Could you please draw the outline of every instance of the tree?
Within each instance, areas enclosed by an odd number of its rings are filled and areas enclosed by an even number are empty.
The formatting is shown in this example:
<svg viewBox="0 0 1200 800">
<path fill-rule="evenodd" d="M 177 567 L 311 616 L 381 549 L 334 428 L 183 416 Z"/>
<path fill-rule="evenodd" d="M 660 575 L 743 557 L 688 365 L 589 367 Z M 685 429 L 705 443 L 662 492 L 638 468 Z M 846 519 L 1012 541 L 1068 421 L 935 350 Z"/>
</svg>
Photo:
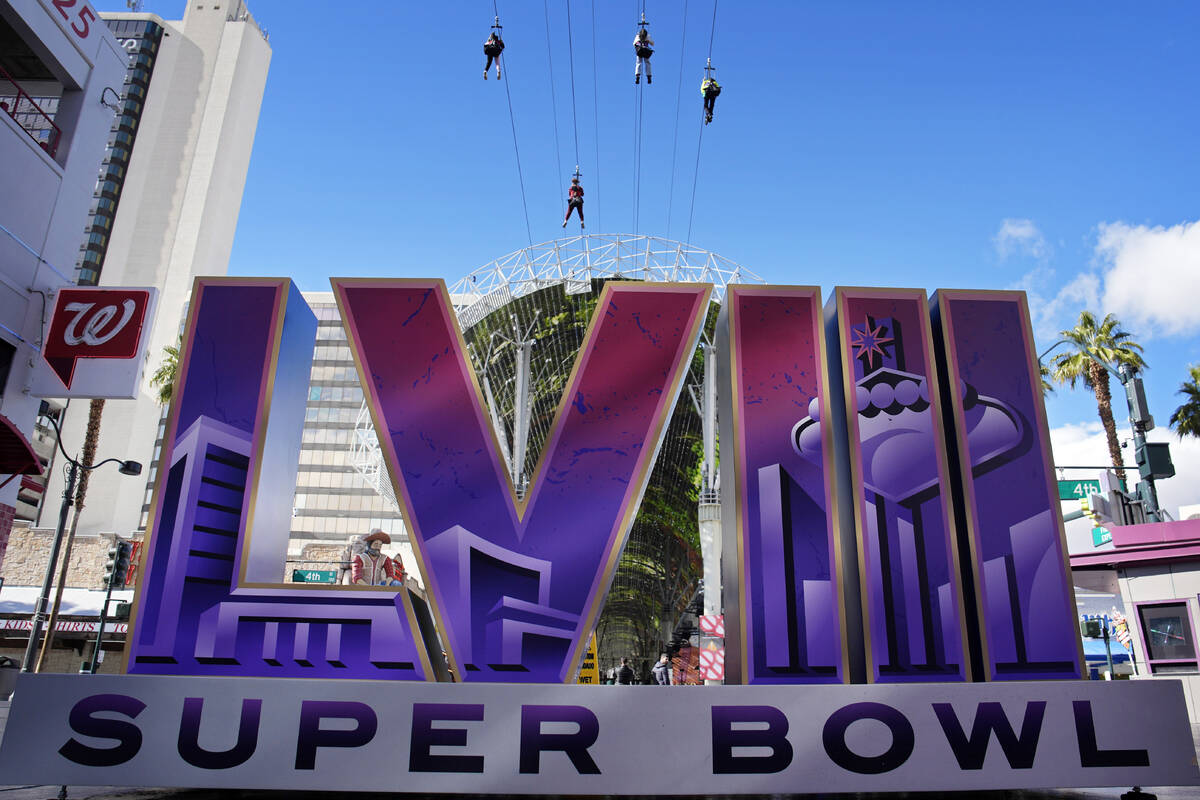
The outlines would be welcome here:
<svg viewBox="0 0 1200 800">
<path fill-rule="evenodd" d="M 157 397 L 159 404 L 164 406 L 170 403 L 173 395 L 173 390 L 178 371 L 180 350 L 182 343 L 182 336 L 176 344 L 164 346 L 162 360 L 150 380 L 150 385 L 157 389 Z"/>
<path fill-rule="evenodd" d="M 1183 394 L 1187 399 L 1185 403 L 1175 409 L 1170 418 L 1170 427 L 1180 436 L 1190 436 L 1200 438 L 1200 365 L 1193 365 L 1189 367 L 1190 380 L 1183 382 L 1177 394 Z"/>
<path fill-rule="evenodd" d="M 1108 368 L 1121 364 L 1126 364 L 1138 371 L 1147 367 L 1141 354 L 1143 347 L 1131 339 L 1132 334 L 1123 330 L 1118 319 L 1108 313 L 1100 322 L 1092 312 L 1083 310 L 1074 328 L 1059 332 L 1065 341 L 1073 346 L 1073 351 L 1057 354 L 1053 361 L 1053 380 L 1074 388 L 1077 380 L 1082 379 L 1084 384 L 1096 397 L 1099 415 L 1105 431 L 1113 466 L 1117 468 L 1117 476 L 1123 481 L 1126 473 L 1121 468 L 1122 458 L 1111 407 L 1112 403 Z"/>
<path fill-rule="evenodd" d="M 1039 362 L 1039 370 L 1041 389 L 1043 396 L 1054 393 L 1054 388 L 1051 379 L 1052 377 L 1050 368 Z"/>
</svg>

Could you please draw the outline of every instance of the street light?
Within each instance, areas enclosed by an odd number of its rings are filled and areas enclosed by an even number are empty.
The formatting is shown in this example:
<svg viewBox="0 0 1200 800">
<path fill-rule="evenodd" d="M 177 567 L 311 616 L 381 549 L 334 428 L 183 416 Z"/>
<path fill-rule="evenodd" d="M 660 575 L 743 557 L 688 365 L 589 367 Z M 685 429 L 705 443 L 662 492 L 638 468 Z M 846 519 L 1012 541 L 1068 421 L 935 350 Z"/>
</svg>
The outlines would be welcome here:
<svg viewBox="0 0 1200 800">
<path fill-rule="evenodd" d="M 65 533 L 66 523 L 78 478 L 83 471 L 89 472 L 109 463 L 116 463 L 120 465 L 118 469 L 121 474 L 135 476 L 141 474 L 142 466 L 139 462 L 114 458 L 109 458 L 92 465 L 84 465 L 68 455 L 61 443 L 61 430 L 56 420 L 47 414 L 47 418 L 55 429 L 58 448 L 69 465 L 69 470 L 58 522 L 40 595 L 35 607 L 29 639 L 21 668 L 21 672 L 30 672 L 32 668 L 40 637 L 42 626 L 45 620 L 51 585 Z"/>
</svg>

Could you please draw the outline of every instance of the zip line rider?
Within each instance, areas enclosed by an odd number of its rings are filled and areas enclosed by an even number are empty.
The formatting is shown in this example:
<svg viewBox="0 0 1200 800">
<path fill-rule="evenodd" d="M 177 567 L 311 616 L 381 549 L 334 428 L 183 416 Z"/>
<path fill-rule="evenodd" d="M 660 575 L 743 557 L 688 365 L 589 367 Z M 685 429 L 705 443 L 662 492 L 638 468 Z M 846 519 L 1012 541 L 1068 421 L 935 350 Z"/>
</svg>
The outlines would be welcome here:
<svg viewBox="0 0 1200 800">
<path fill-rule="evenodd" d="M 580 184 L 578 174 L 572 180 L 569 190 L 567 213 L 561 226 L 565 228 L 573 210 L 578 209 L 581 230 L 585 228 L 584 221 L 583 208 L 584 202 L 583 198 L 584 192 Z"/>
<path fill-rule="evenodd" d="M 483 75 L 484 79 L 488 80 L 488 72 L 494 60 L 496 70 L 496 77 L 498 81 L 501 77 L 501 72 L 500 57 L 505 45 L 497 29 L 493 30 L 485 41 L 483 46 L 484 52 L 487 58 Z"/>
<path fill-rule="evenodd" d="M 721 87 L 715 79 L 710 76 L 703 79 L 701 87 L 704 102 L 705 124 L 712 123 L 715 101 L 721 92 Z"/>
<path fill-rule="evenodd" d="M 635 84 L 640 82 L 641 69 L 644 64 L 648 84 L 652 83 L 650 60 L 653 50 L 654 41 L 650 37 L 646 28 L 646 24 L 644 20 L 639 24 L 639 29 L 633 41 L 636 59 L 635 70 Z"/>
</svg>

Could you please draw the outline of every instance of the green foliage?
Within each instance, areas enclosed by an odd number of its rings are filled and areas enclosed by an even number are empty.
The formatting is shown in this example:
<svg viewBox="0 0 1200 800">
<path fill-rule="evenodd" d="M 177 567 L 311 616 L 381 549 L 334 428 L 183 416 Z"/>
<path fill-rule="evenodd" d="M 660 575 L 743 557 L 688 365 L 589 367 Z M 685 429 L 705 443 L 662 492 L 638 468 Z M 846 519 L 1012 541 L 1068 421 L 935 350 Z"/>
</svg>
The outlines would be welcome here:
<svg viewBox="0 0 1200 800">
<path fill-rule="evenodd" d="M 697 508 L 702 452 L 701 421 L 684 387 L 668 424 L 666 434 L 616 572 L 598 625 L 602 663 L 621 655 L 637 660 L 656 658 L 662 646 L 663 630 L 672 627 L 693 595 L 701 573 Z M 511 381 L 516 372 L 517 349 L 512 342 L 514 330 L 531 330 L 530 436 L 524 474 L 532 477 L 558 411 L 604 282 L 595 279 L 589 292 L 569 295 L 562 284 L 550 286 L 508 302 L 464 332 L 482 384 L 486 378 L 507 439 L 511 442 L 515 399 Z M 684 382 L 697 384 L 703 372 L 703 357 L 698 351 Z M 717 307 L 713 305 L 706 319 L 706 332 L 710 338 L 715 325 Z"/>
<path fill-rule="evenodd" d="M 1131 339 L 1132 335 L 1122 329 L 1119 321 L 1109 313 L 1100 322 L 1090 311 L 1084 310 L 1080 314 L 1076 327 L 1059 333 L 1074 349 L 1056 356 L 1053 361 L 1053 379 L 1059 383 L 1068 383 L 1072 389 L 1080 379 L 1096 395 L 1098 413 L 1105 431 L 1110 457 L 1119 477 L 1125 479 L 1121 453 L 1112 412 L 1108 369 L 1124 363 L 1139 371 L 1147 366 L 1141 354 L 1143 347 Z"/>
<path fill-rule="evenodd" d="M 1077 380 L 1082 379 L 1088 390 L 1095 391 L 1094 379 L 1098 374 L 1095 368 L 1106 365 L 1114 367 L 1120 364 L 1127 364 L 1139 371 L 1145 368 L 1146 364 L 1141 354 L 1144 348 L 1132 339 L 1132 334 L 1122 330 L 1119 320 L 1109 313 L 1099 322 L 1091 311 L 1084 310 L 1080 314 L 1079 320 L 1074 328 L 1060 332 L 1061 336 L 1074 347 L 1071 351 L 1061 353 L 1053 359 L 1053 380 L 1061 384 L 1066 383 L 1074 390 Z"/>
<path fill-rule="evenodd" d="M 1175 409 L 1170 418 L 1170 427 L 1180 436 L 1190 436 L 1200 438 L 1200 365 L 1191 365 L 1189 369 L 1190 379 L 1182 383 L 1177 393 L 1184 395 L 1186 399 L 1184 403 Z"/>
<path fill-rule="evenodd" d="M 157 399 L 160 405 L 164 406 L 170 403 L 173 395 L 174 385 L 178 374 L 180 351 L 182 344 L 182 335 L 176 344 L 164 346 L 161 362 L 150 379 L 150 385 L 157 389 Z"/>
</svg>

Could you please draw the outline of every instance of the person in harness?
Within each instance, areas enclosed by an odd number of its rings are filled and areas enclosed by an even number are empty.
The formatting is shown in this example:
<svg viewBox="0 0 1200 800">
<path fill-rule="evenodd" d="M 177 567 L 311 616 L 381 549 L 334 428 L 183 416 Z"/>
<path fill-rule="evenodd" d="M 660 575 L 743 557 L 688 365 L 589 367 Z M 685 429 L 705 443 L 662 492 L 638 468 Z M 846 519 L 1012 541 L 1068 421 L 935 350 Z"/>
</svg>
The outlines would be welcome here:
<svg viewBox="0 0 1200 800">
<path fill-rule="evenodd" d="M 501 72 L 500 57 L 505 45 L 497 30 L 493 30 L 484 44 L 484 51 L 486 58 L 485 68 L 483 74 L 484 79 L 488 80 L 488 72 L 494 60 L 496 70 L 496 76 L 498 81 L 501 77 Z"/>
<path fill-rule="evenodd" d="M 705 125 L 712 123 L 715 101 L 721 92 L 721 87 L 715 79 L 710 76 L 705 78 L 702 82 L 701 89 L 704 101 Z"/>
<path fill-rule="evenodd" d="M 569 189 L 568 204 L 567 211 L 562 226 L 565 228 L 573 210 L 578 210 L 581 229 L 585 229 L 583 210 L 584 201 L 583 199 L 584 191 L 581 187 L 578 176 L 572 178 L 572 183 Z"/>
<path fill-rule="evenodd" d="M 650 38 L 643 20 L 633 42 L 636 57 L 635 72 L 635 84 L 640 82 L 641 69 L 644 63 L 648 85 L 652 82 L 650 58 L 653 53 L 654 41 Z"/>
</svg>

